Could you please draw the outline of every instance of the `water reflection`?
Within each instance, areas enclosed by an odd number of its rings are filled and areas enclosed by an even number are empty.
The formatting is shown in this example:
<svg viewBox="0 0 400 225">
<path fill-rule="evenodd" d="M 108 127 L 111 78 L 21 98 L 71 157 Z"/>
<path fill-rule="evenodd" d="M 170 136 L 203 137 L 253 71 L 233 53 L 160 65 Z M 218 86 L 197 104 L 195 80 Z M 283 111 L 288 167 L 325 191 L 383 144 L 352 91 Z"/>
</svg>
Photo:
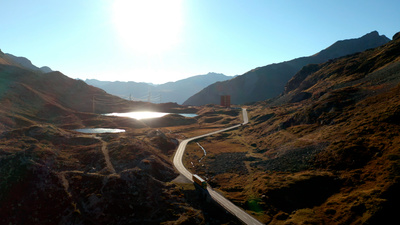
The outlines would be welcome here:
<svg viewBox="0 0 400 225">
<path fill-rule="evenodd" d="M 126 131 L 124 129 L 120 129 L 104 128 L 85 128 L 81 129 L 75 129 L 75 131 L 82 133 L 121 133 Z"/>
<path fill-rule="evenodd" d="M 169 114 L 171 113 L 157 112 L 146 111 L 142 111 L 140 112 L 136 112 L 118 113 L 113 113 L 105 114 L 106 116 L 110 116 L 127 117 L 132 118 L 140 120 L 141 119 L 146 119 L 163 117 L 164 116 Z M 193 117 L 197 116 L 197 114 L 178 114 L 187 117 Z"/>
</svg>

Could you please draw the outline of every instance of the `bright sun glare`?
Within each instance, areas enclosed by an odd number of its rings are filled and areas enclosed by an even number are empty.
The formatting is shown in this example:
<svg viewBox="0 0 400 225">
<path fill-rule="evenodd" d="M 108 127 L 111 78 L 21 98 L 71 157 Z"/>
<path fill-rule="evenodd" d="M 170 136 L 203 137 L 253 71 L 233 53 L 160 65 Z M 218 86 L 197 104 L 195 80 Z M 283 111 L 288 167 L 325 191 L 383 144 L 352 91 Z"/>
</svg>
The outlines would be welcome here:
<svg viewBox="0 0 400 225">
<path fill-rule="evenodd" d="M 113 7 L 113 21 L 120 36 L 127 46 L 136 52 L 148 54 L 158 54 L 170 49 L 179 42 L 179 38 L 182 25 L 182 0 L 115 0 Z"/>
</svg>

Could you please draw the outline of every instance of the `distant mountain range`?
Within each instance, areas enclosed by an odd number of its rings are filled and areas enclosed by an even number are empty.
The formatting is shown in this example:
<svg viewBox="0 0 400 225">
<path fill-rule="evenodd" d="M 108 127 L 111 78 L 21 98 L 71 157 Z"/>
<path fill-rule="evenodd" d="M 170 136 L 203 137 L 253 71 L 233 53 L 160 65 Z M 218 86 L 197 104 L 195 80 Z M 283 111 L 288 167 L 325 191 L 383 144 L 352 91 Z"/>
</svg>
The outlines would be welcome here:
<svg viewBox="0 0 400 225">
<path fill-rule="evenodd" d="M 283 92 L 288 81 L 303 67 L 309 64 L 317 64 L 325 62 L 332 59 L 348 55 L 386 44 L 391 39 L 374 31 L 359 38 L 339 41 L 318 53 L 311 56 L 298 58 L 288 61 L 256 68 L 240 76 L 232 77 L 217 73 L 211 73 L 195 76 L 174 82 L 170 82 L 159 85 L 155 85 L 146 83 L 128 82 L 118 82 L 102 81 L 90 79 L 86 80 L 87 84 L 103 89 L 108 93 L 125 99 L 129 99 L 137 101 L 149 101 L 155 103 L 175 102 L 179 104 L 190 105 L 219 104 L 220 95 L 231 95 L 231 102 L 234 104 L 242 104 L 260 101 L 275 97 Z M 4 53 L 0 51 L 0 64 L 16 67 L 29 71 L 37 73 L 53 73 L 49 67 L 38 67 L 32 64 L 30 60 L 26 58 Z"/>
<path fill-rule="evenodd" d="M 228 76 L 218 73 L 209 73 L 205 75 L 199 75 L 180 80 L 159 85 L 155 85 L 147 83 L 140 83 L 131 81 L 127 82 L 123 82 L 117 81 L 113 82 L 109 81 L 101 81 L 94 79 L 89 79 L 85 80 L 86 83 L 102 89 L 111 94 L 127 99 L 146 101 L 150 100 L 151 102 L 156 103 L 177 102 L 175 103 L 181 104 L 188 98 L 200 91 L 207 86 L 216 82 L 228 80 L 232 78 L 232 76 Z"/>
<path fill-rule="evenodd" d="M 275 97 L 282 93 L 287 82 L 304 66 L 311 64 L 317 64 L 325 62 L 331 59 L 337 58 L 380 46 L 390 41 L 390 39 L 383 35 L 379 35 L 378 31 L 374 31 L 359 38 L 346 40 L 338 41 L 329 47 L 312 56 L 297 58 L 289 61 L 278 63 L 256 68 L 242 75 L 226 81 L 218 82 L 208 86 L 198 93 L 192 96 L 183 103 L 185 105 L 194 105 L 219 104 L 220 99 L 220 95 L 231 95 L 231 102 L 234 104 L 242 104 L 260 101 Z"/>
<path fill-rule="evenodd" d="M 32 62 L 28 59 L 24 57 L 18 57 L 11 54 L 5 53 L 3 53 L 0 49 L 0 64 L 7 65 L 17 66 L 18 67 L 34 71 L 38 71 L 43 73 L 47 73 L 52 72 L 54 71 L 50 68 L 46 66 L 40 67 L 40 68 L 32 64 Z"/>
</svg>

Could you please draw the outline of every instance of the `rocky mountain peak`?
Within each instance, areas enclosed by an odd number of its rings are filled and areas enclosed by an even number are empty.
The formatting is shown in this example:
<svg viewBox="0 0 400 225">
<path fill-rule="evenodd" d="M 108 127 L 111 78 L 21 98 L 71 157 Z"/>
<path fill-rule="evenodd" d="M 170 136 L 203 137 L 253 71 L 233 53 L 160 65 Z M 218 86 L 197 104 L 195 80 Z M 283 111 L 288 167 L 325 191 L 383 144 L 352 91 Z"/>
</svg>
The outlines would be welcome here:
<svg viewBox="0 0 400 225">
<path fill-rule="evenodd" d="M 395 40 L 399 39 L 400 37 L 400 32 L 399 32 L 395 34 L 392 39 Z"/>
<path fill-rule="evenodd" d="M 3 59 L 4 57 L 7 62 L 8 60 L 8 64 L 20 67 L 26 69 L 32 70 L 33 71 L 37 71 L 45 73 L 52 72 L 53 70 L 46 66 L 40 68 L 34 65 L 28 58 L 15 56 L 11 54 L 7 53 L 3 53 L 0 49 L 0 55 Z"/>
<path fill-rule="evenodd" d="M 21 57 L 15 56 L 11 54 L 6 53 L 5 55 L 12 60 L 16 62 L 22 66 L 29 69 L 33 70 L 37 70 L 38 68 L 32 64 L 32 62 L 28 59 L 24 57 Z"/>
<path fill-rule="evenodd" d="M 376 31 L 373 31 L 361 37 L 360 40 L 376 41 L 379 40 L 385 43 L 386 43 L 390 41 L 390 39 L 384 35 L 378 35 L 380 34 Z"/>
<path fill-rule="evenodd" d="M 41 71 L 45 73 L 53 72 L 53 71 L 50 67 L 44 66 L 39 68 L 40 70 Z"/>
<path fill-rule="evenodd" d="M 244 104 L 273 98 L 285 91 L 285 86 L 290 79 L 305 66 L 309 64 L 319 64 L 329 60 L 360 52 L 381 46 L 389 42 L 391 40 L 384 35 L 380 35 L 376 30 L 357 38 L 342 40 L 336 42 L 327 48 L 311 56 L 297 58 L 289 61 L 267 65 L 253 69 L 248 72 L 233 79 L 212 84 L 196 94 L 192 96 L 183 103 L 185 105 L 194 105 L 219 104 L 219 95 L 231 95 L 231 100 L 232 104 Z M 298 76 L 297 78 L 298 82 L 304 76 Z M 289 84 L 287 92 L 293 88 Z M 307 75 L 309 71 L 305 70 L 303 75 Z M 295 84 L 296 82 L 291 83 Z"/>
<path fill-rule="evenodd" d="M 377 31 L 373 31 L 366 34 L 359 38 L 357 38 L 342 40 L 336 42 L 327 48 L 321 51 L 313 56 L 323 59 L 323 61 L 330 59 L 337 58 L 349 54 L 354 53 L 361 52 L 367 49 L 374 48 L 385 44 L 391 40 L 384 35 L 380 35 Z"/>
</svg>

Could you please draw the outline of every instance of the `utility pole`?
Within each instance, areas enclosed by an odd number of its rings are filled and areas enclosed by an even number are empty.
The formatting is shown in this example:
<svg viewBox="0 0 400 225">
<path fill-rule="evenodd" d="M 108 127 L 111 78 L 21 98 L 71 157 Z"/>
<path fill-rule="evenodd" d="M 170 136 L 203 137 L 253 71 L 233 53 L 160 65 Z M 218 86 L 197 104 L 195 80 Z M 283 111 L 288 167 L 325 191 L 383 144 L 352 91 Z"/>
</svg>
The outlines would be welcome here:
<svg viewBox="0 0 400 225">
<path fill-rule="evenodd" d="M 92 101 L 92 108 L 94 114 L 95 112 L 95 96 L 93 96 Z"/>
<path fill-rule="evenodd" d="M 148 97 L 148 101 L 150 104 L 151 100 L 151 92 L 149 90 Z"/>
</svg>

